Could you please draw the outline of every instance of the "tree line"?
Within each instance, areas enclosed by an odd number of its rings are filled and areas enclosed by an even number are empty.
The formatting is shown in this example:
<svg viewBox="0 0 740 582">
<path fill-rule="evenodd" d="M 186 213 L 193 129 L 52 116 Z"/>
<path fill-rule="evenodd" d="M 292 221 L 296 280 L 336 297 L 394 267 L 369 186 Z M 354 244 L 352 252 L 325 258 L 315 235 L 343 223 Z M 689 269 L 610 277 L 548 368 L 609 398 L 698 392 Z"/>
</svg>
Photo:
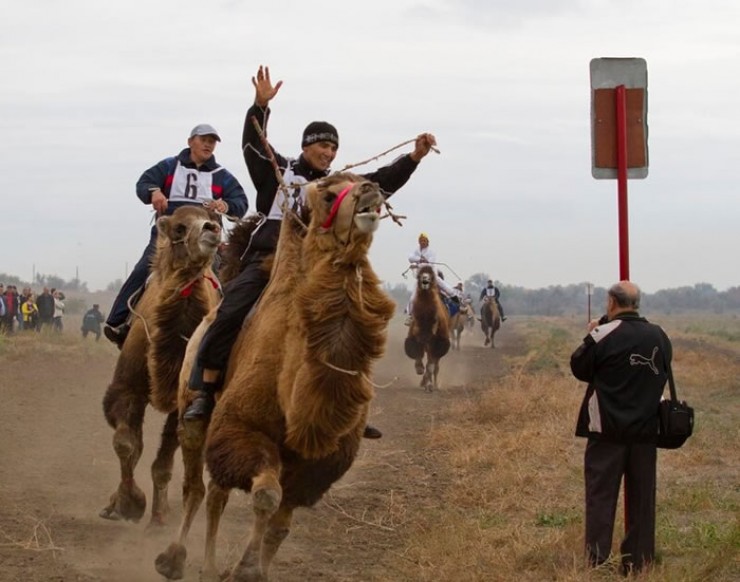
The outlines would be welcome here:
<svg viewBox="0 0 740 582">
<path fill-rule="evenodd" d="M 602 312 L 606 303 L 607 288 L 590 285 L 591 296 L 588 295 L 589 284 L 585 282 L 566 285 L 554 285 L 537 289 L 529 289 L 519 286 L 502 284 L 498 281 L 493 281 L 501 292 L 501 301 L 508 315 L 526 315 L 561 316 L 587 313 L 590 304 L 591 313 L 596 316 Z M 642 294 L 641 311 L 648 313 L 661 313 L 666 315 L 694 311 L 709 311 L 718 314 L 740 310 L 740 285 L 721 292 L 709 283 L 698 283 L 692 286 L 686 286 Z M 478 273 L 463 282 L 464 294 L 470 296 L 477 310 L 479 306 L 478 299 L 489 278 L 485 273 Z M 403 310 L 410 296 L 410 292 L 405 284 L 386 285 L 386 289 Z"/>
<path fill-rule="evenodd" d="M 588 309 L 589 299 L 587 282 L 565 285 L 554 285 L 537 289 L 529 289 L 519 286 L 502 284 L 498 281 L 494 281 L 501 291 L 501 300 L 508 315 L 527 315 L 560 316 L 585 313 Z M 719 314 L 732 311 L 740 310 L 740 285 L 721 292 L 709 283 L 698 283 L 694 285 L 660 290 L 654 293 L 643 293 L 641 310 L 647 313 L 672 314 L 693 311 L 708 311 Z M 36 280 L 31 284 L 15 276 L 0 273 L 0 281 L 6 285 L 13 284 L 20 288 L 28 286 L 36 288 L 50 287 L 68 292 L 89 293 L 87 283 L 75 278 L 67 280 L 55 275 L 36 274 Z M 476 273 L 463 282 L 464 294 L 470 296 L 475 307 L 479 307 L 478 298 L 489 277 L 486 273 Z M 384 284 L 385 289 L 393 298 L 402 310 L 408 302 L 411 293 L 406 283 Z M 592 285 L 590 298 L 591 312 L 595 315 L 601 313 L 606 301 L 607 288 Z M 123 280 L 119 279 L 107 285 L 106 290 L 114 292 L 120 288 Z"/>
</svg>

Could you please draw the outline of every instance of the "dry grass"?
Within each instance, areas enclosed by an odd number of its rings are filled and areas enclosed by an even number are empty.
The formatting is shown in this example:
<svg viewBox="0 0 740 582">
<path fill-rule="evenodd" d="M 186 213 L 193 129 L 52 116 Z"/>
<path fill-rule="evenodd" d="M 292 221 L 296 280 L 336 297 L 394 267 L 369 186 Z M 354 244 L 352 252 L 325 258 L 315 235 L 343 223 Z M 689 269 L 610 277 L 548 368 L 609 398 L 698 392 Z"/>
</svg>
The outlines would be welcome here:
<svg viewBox="0 0 740 582">
<path fill-rule="evenodd" d="M 585 441 L 572 435 L 584 387 L 570 376 L 567 359 L 583 334 L 583 325 L 568 319 L 525 322 L 521 327 L 530 350 L 514 362 L 513 373 L 483 388 L 479 398 L 462 401 L 450 411 L 447 422 L 430 431 L 429 446 L 435 453 L 440 469 L 453 475 L 438 508 L 418 513 L 404 536 L 408 542 L 399 559 L 399 568 L 409 580 L 555 580 L 570 581 L 619 579 L 615 560 L 598 570 L 586 570 L 582 564 L 583 528 L 582 457 Z M 669 332 L 675 327 L 675 372 L 680 394 L 696 408 L 696 433 L 683 449 L 659 453 L 657 555 L 655 568 L 637 578 L 648 581 L 740 580 L 740 480 L 738 424 L 740 375 L 740 342 L 727 338 L 740 337 L 740 323 L 735 317 L 734 326 L 716 317 L 716 327 L 705 318 L 687 329 L 686 321 L 660 321 Z M 618 547 L 622 524 L 615 527 L 615 551 Z"/>
</svg>

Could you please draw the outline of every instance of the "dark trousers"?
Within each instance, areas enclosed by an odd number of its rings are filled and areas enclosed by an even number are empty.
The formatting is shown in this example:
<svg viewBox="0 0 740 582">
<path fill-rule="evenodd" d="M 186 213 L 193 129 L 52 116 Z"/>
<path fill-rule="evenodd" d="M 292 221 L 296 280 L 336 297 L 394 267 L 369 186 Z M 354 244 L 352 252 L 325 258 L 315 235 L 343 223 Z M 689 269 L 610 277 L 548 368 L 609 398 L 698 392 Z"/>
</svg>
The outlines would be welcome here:
<svg viewBox="0 0 740 582">
<path fill-rule="evenodd" d="M 616 510 L 622 477 L 625 483 L 625 535 L 620 547 L 624 571 L 639 570 L 653 561 L 655 552 L 656 470 L 657 450 L 655 444 L 644 443 L 627 445 L 611 443 L 588 439 L 584 459 L 586 510 L 586 528 L 585 541 L 588 558 L 591 565 L 599 565 L 608 559 L 611 549 Z"/>
<path fill-rule="evenodd" d="M 128 305 L 128 301 L 135 292 L 145 285 L 149 272 L 151 259 L 154 255 L 156 249 L 157 231 L 156 223 L 152 228 L 149 242 L 137 264 L 136 264 L 121 288 L 111 307 L 106 324 L 112 327 L 117 327 L 126 321 L 130 313 Z"/>
<path fill-rule="evenodd" d="M 204 335 L 199 347 L 197 360 L 198 368 L 225 370 L 233 346 L 245 319 L 250 310 L 256 303 L 269 280 L 269 273 L 265 272 L 262 266 L 263 261 L 268 253 L 258 253 L 251 256 L 241 273 L 224 286 L 224 296 L 218 308 L 216 317 Z M 192 379 L 190 386 L 196 388 L 199 384 Z M 198 373 L 196 368 L 193 373 Z"/>
</svg>

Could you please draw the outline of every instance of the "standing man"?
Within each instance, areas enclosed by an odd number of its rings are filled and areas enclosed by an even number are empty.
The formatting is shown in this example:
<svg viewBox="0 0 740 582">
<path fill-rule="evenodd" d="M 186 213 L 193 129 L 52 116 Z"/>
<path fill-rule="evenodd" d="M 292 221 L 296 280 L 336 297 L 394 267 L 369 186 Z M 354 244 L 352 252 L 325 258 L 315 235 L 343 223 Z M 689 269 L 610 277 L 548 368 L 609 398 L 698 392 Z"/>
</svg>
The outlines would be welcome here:
<svg viewBox="0 0 740 582">
<path fill-rule="evenodd" d="M 157 217 L 172 214 L 178 207 L 188 205 L 200 205 L 218 212 L 240 218 L 246 213 L 248 206 L 247 198 L 240 184 L 230 172 L 216 162 L 214 151 L 221 139 L 214 127 L 208 124 L 200 124 L 193 128 L 187 141 L 188 146 L 176 156 L 166 158 L 144 172 L 136 184 L 136 194 L 144 204 L 150 204 L 156 212 Z M 142 255 L 116 297 L 109 313 L 104 333 L 107 338 L 121 348 L 129 331 L 129 301 L 137 291 L 143 287 L 149 274 L 150 263 L 156 249 L 157 228 L 156 221 L 151 230 L 149 242 Z"/>
<path fill-rule="evenodd" d="M 260 66 L 252 82 L 255 89 L 255 100 L 246 113 L 242 142 L 244 158 L 251 178 L 256 189 L 256 209 L 264 218 L 264 222 L 255 230 L 240 274 L 225 286 L 223 299 L 218 309 L 216 318 L 204 335 L 189 384 L 190 388 L 200 392 L 183 416 L 186 420 L 209 417 L 214 405 L 214 394 L 219 388 L 231 350 L 244 320 L 268 283 L 269 274 L 264 272 L 262 265 L 264 258 L 275 251 L 283 213 L 282 208 L 284 203 L 294 210 L 305 203 L 305 183 L 328 176 L 339 145 L 338 132 L 333 125 L 325 121 L 312 121 L 304 129 L 301 141 L 302 152 L 297 159 L 287 158 L 272 149 L 284 183 L 291 186 L 289 195 L 280 190 L 277 176 L 252 120 L 256 118 L 261 128 L 265 132 L 270 114 L 269 103 L 277 94 L 283 81 L 272 84 L 268 67 Z M 414 150 L 372 173 L 362 175 L 367 179 L 377 183 L 390 196 L 405 184 L 420 162 L 437 142 L 432 134 L 422 133 L 416 138 Z M 373 427 L 367 426 L 365 438 L 379 438 L 382 433 Z"/>
<path fill-rule="evenodd" d="M 636 284 L 623 280 L 608 290 L 607 313 L 600 320 L 589 323 L 589 333 L 572 355 L 570 364 L 573 375 L 588 384 L 577 422 L 576 435 L 587 438 L 584 462 L 586 519 L 585 546 L 590 566 L 598 566 L 608 559 L 611 549 L 615 515 L 622 476 L 625 484 L 625 534 L 620 550 L 624 575 L 642 570 L 655 559 L 656 470 L 657 449 L 655 442 L 658 430 L 657 409 L 667 378 L 672 356 L 671 342 L 663 330 L 639 315 L 640 291 Z"/>
<path fill-rule="evenodd" d="M 502 322 L 506 321 L 507 318 L 505 317 L 503 308 L 500 302 L 500 291 L 498 287 L 494 284 L 492 279 L 488 279 L 486 287 L 482 289 L 480 294 L 479 301 L 483 301 L 487 297 L 494 300 L 497 306 Z"/>
<path fill-rule="evenodd" d="M 54 298 L 49 288 L 44 286 L 42 293 L 38 295 L 35 301 L 35 305 L 37 309 L 38 317 L 38 328 L 39 332 L 45 325 L 51 327 L 53 323 L 54 311 Z M 25 325 L 26 318 L 24 318 L 24 323 Z"/>
</svg>

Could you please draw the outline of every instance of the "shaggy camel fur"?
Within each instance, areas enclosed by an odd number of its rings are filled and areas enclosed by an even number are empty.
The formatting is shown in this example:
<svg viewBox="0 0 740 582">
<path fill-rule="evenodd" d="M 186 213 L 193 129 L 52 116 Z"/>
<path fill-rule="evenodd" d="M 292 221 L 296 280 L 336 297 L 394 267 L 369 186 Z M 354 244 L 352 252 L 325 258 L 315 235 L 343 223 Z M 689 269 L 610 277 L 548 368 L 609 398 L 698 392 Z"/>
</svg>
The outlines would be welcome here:
<svg viewBox="0 0 740 582">
<path fill-rule="evenodd" d="M 459 351 L 461 336 L 468 321 L 472 318 L 474 319 L 474 312 L 472 306 L 468 303 L 463 302 L 460 306 L 457 312 L 451 316 L 449 325 L 451 333 L 452 348 Z"/>
<path fill-rule="evenodd" d="M 495 301 L 484 296 L 482 307 L 481 305 L 481 327 L 484 334 L 485 335 L 484 346 L 490 345 L 492 349 L 495 348 L 494 338 L 496 331 L 501 327 L 501 319 L 499 311 Z"/>
<path fill-rule="evenodd" d="M 229 574 L 230 582 L 265 581 L 270 564 L 288 533 L 295 508 L 313 505 L 350 468 L 359 448 L 373 391 L 370 380 L 373 364 L 384 353 L 388 323 L 396 307 L 381 287 L 367 256 L 384 198 L 377 185 L 352 174 L 338 174 L 308 186 L 306 195 L 311 217 L 306 233 L 289 212 L 284 218 L 269 284 L 254 315 L 241 332 L 232 351 L 222 394 L 217 402 L 205 439 L 203 421 L 182 422 L 181 439 L 185 468 L 185 510 L 178 538 L 156 561 L 157 571 L 170 578 L 182 577 L 186 555 L 185 542 L 193 518 L 204 496 L 202 449 L 212 478 L 207 493 L 207 541 L 201 580 L 217 580 L 215 542 L 220 518 L 232 487 L 252 492 L 254 519 L 251 535 L 242 557 Z M 192 350 L 181 373 L 180 410 L 184 411 L 192 396 L 187 389 L 188 363 L 196 348 Z M 296 323 L 288 328 L 286 319 Z"/>
<path fill-rule="evenodd" d="M 188 338 L 204 316 L 220 300 L 220 287 L 211 266 L 219 244 L 221 228 L 214 215 L 199 206 L 185 206 L 177 209 L 172 215 L 159 218 L 157 248 L 152 261 L 152 273 L 140 300 L 133 311 L 135 315 L 128 337 L 122 347 L 111 382 L 104 397 L 103 407 L 106 420 L 114 430 L 113 445 L 120 462 L 121 480 L 108 505 L 99 513 L 102 518 L 138 521 L 146 510 L 146 497 L 134 480 L 134 471 L 143 450 L 142 427 L 147 404 L 168 415 L 163 429 L 159 451 L 150 469 L 154 485 L 151 524 L 162 525 L 169 510 L 167 494 L 175 452 L 178 446 L 177 433 L 177 394 L 179 374 Z"/>
<path fill-rule="evenodd" d="M 415 367 L 417 374 L 422 375 L 421 385 L 425 390 L 430 392 L 438 387 L 439 360 L 449 351 L 450 343 L 449 313 L 441 299 L 434 269 L 429 265 L 424 265 L 419 268 L 417 275 L 417 286 L 412 308 L 412 321 L 405 343 L 405 351 L 407 356 L 415 360 Z M 426 354 L 426 364 L 423 362 Z"/>
</svg>

